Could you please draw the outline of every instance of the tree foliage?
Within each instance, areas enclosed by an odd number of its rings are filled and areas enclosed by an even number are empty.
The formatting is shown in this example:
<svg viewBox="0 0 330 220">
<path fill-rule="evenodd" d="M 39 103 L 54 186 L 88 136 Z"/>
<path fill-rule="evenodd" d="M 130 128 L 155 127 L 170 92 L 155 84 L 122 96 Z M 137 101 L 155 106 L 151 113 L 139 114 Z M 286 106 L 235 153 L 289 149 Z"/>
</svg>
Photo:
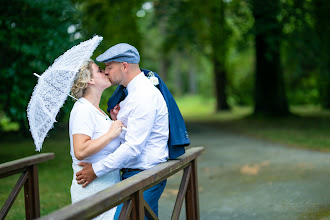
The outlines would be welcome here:
<svg viewBox="0 0 330 220">
<path fill-rule="evenodd" d="M 235 104 L 244 105 L 255 103 L 255 112 L 264 111 L 279 114 L 287 112 L 290 104 L 319 104 L 328 109 L 330 105 L 330 94 L 329 45 L 330 33 L 328 24 L 330 4 L 327 0 L 279 0 L 273 1 L 251 0 L 152 0 L 113 1 L 97 0 L 13 0 L 1 2 L 0 11 L 0 47 L 2 54 L 0 70 L 0 78 L 4 83 L 0 87 L 0 121 L 3 113 L 13 121 L 19 121 L 24 128 L 26 124 L 26 108 L 34 86 L 37 81 L 32 72 L 41 73 L 60 55 L 72 46 L 97 34 L 103 36 L 104 40 L 94 53 L 95 57 L 116 43 L 127 42 L 137 47 L 141 55 L 141 67 L 158 72 L 175 95 L 190 94 L 201 94 L 207 97 L 216 97 L 218 110 Z M 60 114 L 66 114 L 70 108 L 64 108 Z M 111 88 L 106 96 L 111 95 Z M 105 106 L 106 100 L 101 101 Z"/>
<path fill-rule="evenodd" d="M 141 0 L 121 1 L 109 0 L 111 1 L 97 0 L 74 0 L 78 8 L 84 16 L 82 16 L 80 30 L 86 38 L 89 38 L 96 34 L 103 36 L 103 40 L 97 51 L 104 51 L 114 44 L 125 42 L 134 45 L 137 49 L 141 49 L 141 35 L 138 29 L 136 20 L 137 20 L 136 12 L 137 12 L 141 5 Z"/>
<path fill-rule="evenodd" d="M 32 93 L 33 88 L 37 81 L 33 74 L 35 72 L 40 74 L 47 69 L 47 67 L 53 63 L 54 59 L 60 55 L 74 44 L 73 34 L 68 34 L 68 27 L 74 23 L 77 15 L 73 6 L 70 1 L 64 0 L 59 1 L 51 0 L 13 0 L 11 1 L 2 1 L 0 8 L 0 48 L 2 55 L 0 62 L 0 79 L 3 83 L 0 86 L 0 111 L 4 112 L 11 120 L 20 122 L 22 128 L 27 127 L 26 110 L 29 99 Z"/>
</svg>

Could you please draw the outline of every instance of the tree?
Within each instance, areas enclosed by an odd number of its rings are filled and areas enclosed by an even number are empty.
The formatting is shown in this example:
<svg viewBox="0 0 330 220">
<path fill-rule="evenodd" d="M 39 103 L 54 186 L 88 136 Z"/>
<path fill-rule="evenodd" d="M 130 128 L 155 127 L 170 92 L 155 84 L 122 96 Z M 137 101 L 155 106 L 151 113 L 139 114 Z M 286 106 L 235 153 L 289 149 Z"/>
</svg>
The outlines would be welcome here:
<svg viewBox="0 0 330 220">
<path fill-rule="evenodd" d="M 128 43 L 136 47 L 140 53 L 142 63 L 144 61 L 144 57 L 142 53 L 141 40 L 143 36 L 139 30 L 137 20 L 138 20 L 137 13 L 141 6 L 143 0 L 118 1 L 109 0 L 111 1 L 97 0 L 71 0 L 76 3 L 77 7 L 82 15 L 81 23 L 78 27 L 79 30 L 85 38 L 90 38 L 94 35 L 99 35 L 103 37 L 103 39 L 101 43 L 94 52 L 93 58 L 102 53 L 114 45 L 120 43 Z M 105 90 L 101 99 L 100 106 L 105 109 L 106 109 L 108 99 L 111 95 L 115 88 L 110 86 L 110 90 Z M 103 68 L 104 68 L 104 64 L 98 64 Z"/>
<path fill-rule="evenodd" d="M 50 0 L 15 0 L 11 1 L 3 1 L 0 7 L 0 48 L 2 55 L 0 61 L 0 78 L 1 82 L 0 89 L 0 110 L 12 120 L 20 123 L 22 130 L 27 130 L 26 108 L 32 92 L 32 90 L 37 81 L 33 74 L 35 72 L 41 74 L 47 67 L 53 63 L 54 59 L 63 53 L 76 43 L 74 36 L 75 32 L 68 33 L 69 26 L 77 24 L 78 15 L 74 7 L 69 0 L 54 1 Z"/>
<path fill-rule="evenodd" d="M 172 65 L 175 73 L 174 87 L 175 85 L 175 93 L 180 94 L 185 93 L 196 94 L 197 90 L 196 63 L 192 62 L 196 57 L 196 42 L 195 31 L 193 28 L 194 19 L 193 6 L 191 2 L 179 1 L 155 1 L 155 18 L 154 22 L 158 28 L 160 33 L 163 37 L 160 53 L 161 57 L 160 65 L 162 70 L 167 73 L 168 66 Z"/>
<path fill-rule="evenodd" d="M 226 90 L 227 86 L 227 74 L 226 67 L 228 48 L 227 48 L 229 33 L 228 27 L 225 18 L 225 8 L 226 4 L 222 1 L 212 1 L 210 5 L 211 5 L 210 14 L 210 22 L 212 29 L 210 36 L 211 40 L 212 53 L 211 57 L 212 57 L 214 72 L 215 80 L 216 102 L 216 111 L 225 110 L 229 110 L 229 106 L 227 102 L 227 94 Z"/>
<path fill-rule="evenodd" d="M 229 106 L 227 102 L 227 77 L 226 66 L 228 49 L 227 44 L 230 33 L 225 17 L 226 5 L 223 1 L 211 0 L 202 3 L 199 1 L 192 0 L 188 1 L 155 1 L 156 12 L 163 16 L 157 21 L 161 21 L 160 26 L 165 34 L 164 44 L 169 56 L 176 57 L 172 63 L 177 66 L 176 61 L 182 64 L 184 59 L 189 60 L 189 67 L 184 71 L 188 72 L 187 76 L 190 80 L 189 85 L 189 92 L 197 91 L 196 84 L 196 61 L 203 56 L 207 56 L 213 66 L 213 70 L 215 89 L 215 94 L 217 102 L 216 111 L 224 110 L 228 110 Z M 177 70 L 176 80 L 180 82 L 180 75 Z M 164 19 L 167 23 L 164 29 Z M 169 53 L 170 49 L 173 53 Z M 165 10 L 166 14 L 163 13 Z"/>
<path fill-rule="evenodd" d="M 139 51 L 141 44 L 141 39 L 142 37 L 138 29 L 137 22 L 137 18 L 136 14 L 140 7 L 142 0 L 120 1 L 88 0 L 73 0 L 82 14 L 82 20 L 80 29 L 85 37 L 89 38 L 96 34 L 103 36 L 103 40 L 101 44 L 97 49 L 97 51 L 104 51 L 116 44 L 125 42 L 134 45 Z"/>
<path fill-rule="evenodd" d="M 323 0 L 313 0 L 313 14 L 315 21 L 315 30 L 318 37 L 318 68 L 320 75 L 320 79 L 321 103 L 324 108 L 330 109 L 330 57 L 329 53 L 330 49 L 330 30 L 329 23 L 330 15 L 329 13 L 330 9 L 330 5 L 329 1 Z"/>
<path fill-rule="evenodd" d="M 275 116 L 278 115 L 285 115 L 289 114 L 288 105 L 285 92 L 283 74 L 281 66 L 280 53 L 280 46 L 282 27 L 277 18 L 280 12 L 280 0 L 267 1 L 259 0 L 252 0 L 252 9 L 255 22 L 255 37 L 256 59 L 255 90 L 255 106 L 254 113 L 258 114 Z"/>
</svg>

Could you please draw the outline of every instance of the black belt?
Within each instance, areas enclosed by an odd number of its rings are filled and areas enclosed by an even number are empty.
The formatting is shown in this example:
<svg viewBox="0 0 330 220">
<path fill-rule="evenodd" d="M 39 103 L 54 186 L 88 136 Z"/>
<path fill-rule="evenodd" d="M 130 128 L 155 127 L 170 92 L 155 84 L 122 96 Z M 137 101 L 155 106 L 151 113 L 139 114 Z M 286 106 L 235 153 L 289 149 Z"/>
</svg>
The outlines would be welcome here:
<svg viewBox="0 0 330 220">
<path fill-rule="evenodd" d="M 120 171 L 124 173 L 138 171 L 144 171 L 142 169 L 138 169 L 126 168 L 122 168 Z"/>
</svg>

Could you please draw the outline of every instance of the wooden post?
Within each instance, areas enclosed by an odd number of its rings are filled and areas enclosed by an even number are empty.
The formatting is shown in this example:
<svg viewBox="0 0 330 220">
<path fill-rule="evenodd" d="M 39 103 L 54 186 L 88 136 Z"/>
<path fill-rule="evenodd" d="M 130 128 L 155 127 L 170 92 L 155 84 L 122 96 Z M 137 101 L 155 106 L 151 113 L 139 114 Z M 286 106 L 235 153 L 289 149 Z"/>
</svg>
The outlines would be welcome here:
<svg viewBox="0 0 330 220">
<path fill-rule="evenodd" d="M 39 195 L 38 174 L 38 169 L 37 165 L 33 165 L 28 168 L 28 178 L 24 185 L 25 205 L 26 219 L 32 219 L 40 217 L 40 202 Z"/>
<path fill-rule="evenodd" d="M 198 183 L 197 166 L 197 157 L 196 159 L 192 161 L 192 166 L 193 170 L 192 174 L 194 183 L 195 201 L 194 208 L 196 212 L 196 219 L 200 219 L 200 215 L 199 202 L 199 190 Z"/>
<path fill-rule="evenodd" d="M 39 188 L 38 171 L 38 165 L 33 165 L 31 174 L 30 174 L 32 181 L 32 191 L 33 209 L 33 218 L 37 218 L 40 217 L 40 205 Z"/>
<path fill-rule="evenodd" d="M 171 220 L 177 220 L 179 219 L 182 206 L 184 198 L 186 194 L 188 185 L 191 178 L 190 179 L 191 175 L 192 166 L 190 165 L 184 169 L 184 171 L 181 182 L 179 190 L 175 204 L 172 215 Z"/>
<path fill-rule="evenodd" d="M 134 219 L 144 220 L 144 202 L 143 191 L 141 190 L 139 190 L 133 195 L 132 200 L 133 204 L 132 215 L 133 219 L 136 220 Z"/>
<path fill-rule="evenodd" d="M 197 164 L 196 159 L 191 162 L 192 171 L 190 176 L 190 180 L 188 184 L 186 195 L 186 218 L 189 220 L 199 220 L 200 218 L 199 211 L 199 207 L 198 188 L 197 167 Z"/>
<path fill-rule="evenodd" d="M 130 215 L 131 217 L 132 205 L 132 201 L 131 199 L 127 201 L 123 204 L 118 220 L 119 219 L 120 220 L 125 220 L 129 219 Z"/>
</svg>

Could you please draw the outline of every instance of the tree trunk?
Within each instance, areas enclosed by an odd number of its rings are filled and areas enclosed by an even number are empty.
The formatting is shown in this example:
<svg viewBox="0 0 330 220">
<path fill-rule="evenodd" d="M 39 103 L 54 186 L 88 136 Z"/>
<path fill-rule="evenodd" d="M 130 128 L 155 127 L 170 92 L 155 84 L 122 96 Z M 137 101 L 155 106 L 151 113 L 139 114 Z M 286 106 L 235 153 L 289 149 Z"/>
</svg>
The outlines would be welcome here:
<svg viewBox="0 0 330 220">
<path fill-rule="evenodd" d="M 320 79 L 320 93 L 322 106 L 326 109 L 330 109 L 330 57 L 329 53 L 330 47 L 330 30 L 328 22 L 329 22 L 330 16 L 329 12 L 330 8 L 330 4 L 329 4 L 328 0 L 314 0 L 313 2 L 314 6 L 315 28 L 319 41 L 319 62 L 318 67 L 319 65 Z"/>
<path fill-rule="evenodd" d="M 194 95 L 198 93 L 197 82 L 197 76 L 195 66 L 195 57 L 193 56 L 191 56 L 190 59 L 191 64 L 190 62 L 188 69 L 189 83 L 189 94 L 190 94 Z"/>
<path fill-rule="evenodd" d="M 183 94 L 184 88 L 183 90 L 182 74 L 182 70 L 180 65 L 181 65 L 181 58 L 180 54 L 179 54 L 175 52 L 173 55 L 175 61 L 173 62 L 174 66 L 174 81 L 175 95 L 180 96 Z"/>
<path fill-rule="evenodd" d="M 218 59 L 215 58 L 213 61 L 215 78 L 215 85 L 217 102 L 216 103 L 216 110 L 217 112 L 223 110 L 230 110 L 230 108 L 227 102 L 226 83 L 227 81 L 226 76 L 226 72 L 223 67 L 223 64 L 220 63 Z"/>
<path fill-rule="evenodd" d="M 212 49 L 213 51 L 212 56 L 214 71 L 215 83 L 216 105 L 216 112 L 223 110 L 229 110 L 230 108 L 227 102 L 227 95 L 226 90 L 227 80 L 225 66 L 226 62 L 227 44 L 228 33 L 227 35 L 226 24 L 224 15 L 225 9 L 225 4 L 221 1 L 214 1 L 212 8 L 211 19 L 211 27 L 214 29 L 211 32 Z"/>
<path fill-rule="evenodd" d="M 280 56 L 280 44 L 282 28 L 277 19 L 280 7 L 279 5 L 280 1 L 278 0 L 269 1 L 257 0 L 253 0 L 253 13 L 255 20 L 255 28 L 256 34 L 255 38 L 256 58 L 255 90 L 255 106 L 254 113 L 264 115 L 275 116 L 288 115 L 289 113 L 287 99 L 285 93 L 283 74 L 281 67 Z"/>
<path fill-rule="evenodd" d="M 160 69 L 158 73 L 162 80 L 165 82 L 167 81 L 168 72 L 169 60 L 165 52 L 163 51 L 162 50 L 160 55 L 162 58 L 160 61 Z"/>
</svg>

